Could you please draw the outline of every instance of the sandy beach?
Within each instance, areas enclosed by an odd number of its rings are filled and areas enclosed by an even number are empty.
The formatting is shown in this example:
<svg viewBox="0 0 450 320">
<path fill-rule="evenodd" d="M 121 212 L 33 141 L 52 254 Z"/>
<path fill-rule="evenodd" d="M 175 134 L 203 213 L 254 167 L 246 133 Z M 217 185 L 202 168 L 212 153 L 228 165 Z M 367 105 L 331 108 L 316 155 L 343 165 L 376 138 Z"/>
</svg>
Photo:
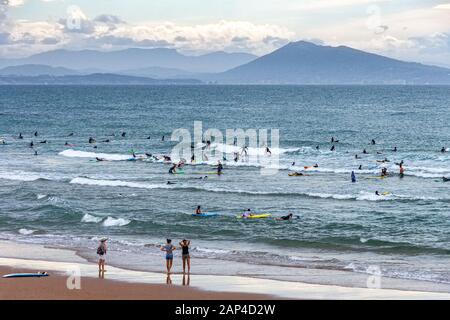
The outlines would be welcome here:
<svg viewBox="0 0 450 320">
<path fill-rule="evenodd" d="M 0 241 L 0 251 L 4 257 L 0 258 L 0 275 L 10 274 L 8 273 L 47 271 L 50 276 L 45 278 L 11 279 L 0 278 L 0 300 L 18 299 L 49 300 L 55 299 L 94 300 L 102 299 L 107 300 L 115 299 L 128 300 L 215 300 L 298 299 L 446 299 L 450 299 L 450 294 L 445 292 L 428 292 L 407 290 L 375 289 L 312 284 L 298 282 L 273 280 L 250 277 L 192 274 L 188 277 L 176 272 L 169 277 L 164 273 L 129 270 L 108 265 L 104 279 L 98 279 L 98 267 L 77 255 L 75 251 L 28 244 L 21 244 L 5 241 Z M 29 259 L 18 258 L 26 255 Z M 41 260 L 39 256 L 46 259 Z"/>
<path fill-rule="evenodd" d="M 77 289 L 69 290 L 66 285 L 67 281 L 67 276 L 53 272 L 49 277 L 43 278 L 18 278 L 14 279 L 0 278 L 0 300 L 245 300 L 274 299 L 274 296 L 255 294 L 211 292 L 199 290 L 180 285 L 151 284 L 133 283 L 86 277 L 81 278 L 82 287 L 78 291 Z M 36 272 L 39 270 L 30 270 L 18 268 L 0 267 L 0 274 L 5 275 L 5 274 L 25 272 Z"/>
</svg>

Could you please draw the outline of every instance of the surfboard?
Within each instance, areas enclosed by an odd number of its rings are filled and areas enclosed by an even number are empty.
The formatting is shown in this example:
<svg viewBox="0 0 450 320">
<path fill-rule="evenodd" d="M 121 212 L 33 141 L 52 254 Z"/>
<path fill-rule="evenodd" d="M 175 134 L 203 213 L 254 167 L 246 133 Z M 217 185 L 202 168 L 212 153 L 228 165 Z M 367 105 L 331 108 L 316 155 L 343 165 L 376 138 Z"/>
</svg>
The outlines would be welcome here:
<svg viewBox="0 0 450 320">
<path fill-rule="evenodd" d="M 249 216 L 245 218 L 242 217 L 242 215 L 236 216 L 236 218 L 241 219 L 258 219 L 267 218 L 271 216 L 271 214 L 257 214 L 259 215 L 255 215 Z"/>
<path fill-rule="evenodd" d="M 15 274 L 8 274 L 3 276 L 3 278 L 15 278 L 32 277 L 45 277 L 50 276 L 46 273 L 17 273 Z"/>
<path fill-rule="evenodd" d="M 218 174 L 218 172 L 217 171 L 214 171 L 210 172 L 192 172 L 195 174 Z M 220 173 L 223 174 L 223 173 L 224 172 Z"/>
<path fill-rule="evenodd" d="M 191 214 L 191 216 L 196 217 L 213 217 L 219 215 L 216 213 L 205 213 L 197 214 L 193 213 L 195 214 Z"/>
</svg>

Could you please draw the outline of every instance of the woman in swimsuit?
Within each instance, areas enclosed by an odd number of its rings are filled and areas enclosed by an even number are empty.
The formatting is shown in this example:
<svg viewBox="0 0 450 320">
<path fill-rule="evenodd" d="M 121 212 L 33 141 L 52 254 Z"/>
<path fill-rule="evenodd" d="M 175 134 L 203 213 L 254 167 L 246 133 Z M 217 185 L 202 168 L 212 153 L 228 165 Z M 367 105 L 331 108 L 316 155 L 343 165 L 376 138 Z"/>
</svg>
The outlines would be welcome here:
<svg viewBox="0 0 450 320">
<path fill-rule="evenodd" d="M 165 256 L 166 262 L 167 273 L 170 274 L 173 263 L 173 250 L 175 250 L 177 248 L 171 244 L 171 239 L 167 239 L 167 244 L 161 247 L 161 251 L 165 251 L 166 253 L 166 258 Z"/>
<path fill-rule="evenodd" d="M 188 270 L 188 273 L 190 273 L 190 257 L 189 252 L 190 240 L 183 239 L 179 244 L 182 250 L 182 257 L 183 271 L 183 275 L 185 272 L 185 268 L 187 263 Z"/>
</svg>

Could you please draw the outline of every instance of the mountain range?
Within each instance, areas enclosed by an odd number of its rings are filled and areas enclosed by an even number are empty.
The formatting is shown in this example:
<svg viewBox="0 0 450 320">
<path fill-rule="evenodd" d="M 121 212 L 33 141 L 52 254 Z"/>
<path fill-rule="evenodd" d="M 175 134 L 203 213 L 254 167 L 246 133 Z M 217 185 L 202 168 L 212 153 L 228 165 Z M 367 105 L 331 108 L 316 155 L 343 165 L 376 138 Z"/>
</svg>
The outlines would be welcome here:
<svg viewBox="0 0 450 320">
<path fill-rule="evenodd" d="M 303 41 L 290 43 L 266 55 L 259 57 L 250 54 L 217 52 L 198 56 L 186 56 L 172 49 L 130 49 L 107 52 L 88 50 L 77 51 L 59 50 L 46 52 L 20 59 L 0 59 L 0 83 L 31 83 L 35 80 L 39 83 L 59 83 L 68 84 L 74 82 L 78 84 L 96 84 L 104 82 L 108 84 L 135 84 L 166 83 L 175 84 L 182 83 L 253 84 L 415 84 L 450 84 L 450 69 L 411 62 L 402 61 L 344 46 L 325 46 Z"/>
</svg>

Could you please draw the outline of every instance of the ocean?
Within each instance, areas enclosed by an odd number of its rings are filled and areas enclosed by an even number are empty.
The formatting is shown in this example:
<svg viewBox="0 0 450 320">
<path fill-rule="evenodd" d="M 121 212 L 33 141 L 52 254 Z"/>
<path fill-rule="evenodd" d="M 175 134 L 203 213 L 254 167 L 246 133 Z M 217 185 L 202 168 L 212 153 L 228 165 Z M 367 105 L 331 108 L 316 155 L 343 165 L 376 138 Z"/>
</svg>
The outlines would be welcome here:
<svg viewBox="0 0 450 320">
<path fill-rule="evenodd" d="M 0 146 L 0 238 L 25 243 L 35 243 L 77 250 L 80 255 L 94 260 L 98 238 L 109 237 L 109 263 L 140 270 L 164 271 L 164 259 L 157 246 L 170 237 L 176 243 L 184 238 L 191 239 L 192 271 L 210 274 L 243 274 L 257 277 L 349 285 L 366 285 L 362 282 L 355 283 L 351 275 L 365 276 L 377 270 L 388 279 L 422 280 L 425 285 L 450 284 L 450 182 L 443 182 L 442 176 L 450 177 L 450 86 L 226 86 L 201 85 L 197 86 L 0 86 L 0 138 L 7 143 Z M 184 174 L 168 175 L 170 165 L 159 161 L 129 161 L 133 150 L 138 156 L 147 153 L 158 155 L 169 154 L 177 142 L 170 141 L 171 132 L 179 128 L 193 129 L 194 121 L 201 121 L 204 129 L 279 129 L 279 147 L 272 151 L 279 161 L 273 168 L 278 170 L 270 175 L 261 175 L 261 164 L 251 159 L 233 160 L 234 147 L 213 142 L 213 148 L 232 151 L 227 154 L 222 176 L 197 173 L 214 171 L 215 160 L 185 165 Z M 271 213 L 271 219 L 242 220 L 235 217 L 249 208 L 256 213 Z M 190 216 L 198 205 L 217 216 L 204 219 Z M 392 174 L 384 179 L 376 178 L 384 166 Z M 274 220 L 290 212 L 296 217 L 291 221 Z M 397 162 L 404 161 L 405 175 L 400 177 Z M 292 171 L 303 172 L 303 176 L 287 176 Z M 356 173 L 356 183 L 351 183 L 351 171 Z M 95 144 L 88 143 L 89 136 L 97 139 Z M 96 156 L 108 161 L 96 161 Z M 330 143 L 332 137 L 340 142 Z M 34 150 L 28 146 L 33 140 Z"/>
</svg>

